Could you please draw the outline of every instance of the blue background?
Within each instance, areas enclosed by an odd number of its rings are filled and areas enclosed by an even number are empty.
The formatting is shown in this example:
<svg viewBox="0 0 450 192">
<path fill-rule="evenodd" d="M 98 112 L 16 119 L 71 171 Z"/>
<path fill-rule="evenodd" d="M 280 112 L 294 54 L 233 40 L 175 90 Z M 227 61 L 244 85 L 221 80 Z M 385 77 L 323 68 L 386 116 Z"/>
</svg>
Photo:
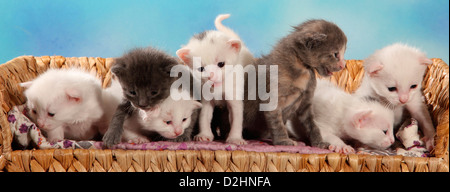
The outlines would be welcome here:
<svg viewBox="0 0 450 192">
<path fill-rule="evenodd" d="M 130 48 L 148 46 L 158 47 L 172 55 L 194 34 L 214 28 L 213 21 L 218 14 L 230 13 L 231 17 L 222 23 L 236 30 L 256 57 L 268 53 L 276 42 L 291 31 L 291 27 L 308 19 L 321 18 L 334 22 L 341 27 L 348 37 L 346 59 L 364 59 L 376 50 L 395 42 L 403 42 L 421 49 L 431 58 L 442 58 L 447 64 L 449 60 L 449 0 L 375 0 L 367 1 L 345 0 L 235 0 L 148 0 L 144 1 L 136 0 L 118 1 L 84 0 L 0 0 L 0 64 L 19 56 L 26 55 L 42 56 L 47 55 L 61 55 L 67 57 L 119 57 Z"/>
</svg>

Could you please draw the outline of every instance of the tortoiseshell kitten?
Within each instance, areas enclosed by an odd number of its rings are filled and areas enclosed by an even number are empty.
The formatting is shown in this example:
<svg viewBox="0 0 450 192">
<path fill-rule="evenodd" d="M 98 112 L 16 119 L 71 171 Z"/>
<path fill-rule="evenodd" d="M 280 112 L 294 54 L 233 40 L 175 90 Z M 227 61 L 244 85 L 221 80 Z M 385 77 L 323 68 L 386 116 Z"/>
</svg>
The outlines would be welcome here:
<svg viewBox="0 0 450 192">
<path fill-rule="evenodd" d="M 335 24 L 324 20 L 309 20 L 295 27 L 293 32 L 279 41 L 272 51 L 255 62 L 255 65 L 266 65 L 266 73 L 269 74 L 269 67 L 274 66 L 278 66 L 278 76 L 272 77 L 266 75 L 266 86 L 266 90 L 270 90 L 269 84 L 271 79 L 278 78 L 278 91 L 270 99 L 274 98 L 278 100 L 275 110 L 267 111 L 259 111 L 259 104 L 264 103 L 268 103 L 268 100 L 262 101 L 261 99 L 253 100 L 246 98 L 244 108 L 244 117 L 246 123 L 245 127 L 251 132 L 258 132 L 259 135 L 269 132 L 274 145 L 296 145 L 297 143 L 289 138 L 286 126 L 286 121 L 294 115 L 298 117 L 303 126 L 293 128 L 296 129 L 304 129 L 309 137 L 311 146 L 325 148 L 330 144 L 322 142 L 322 138 L 318 129 L 314 123 L 311 107 L 311 102 L 316 84 L 316 76 L 314 71 L 316 71 L 322 76 L 329 76 L 345 67 L 344 55 L 346 48 L 347 38 L 343 31 Z M 262 121 L 264 118 L 266 126 Z M 259 127 L 254 126 L 259 123 Z"/>
<path fill-rule="evenodd" d="M 170 77 L 170 71 L 172 67 L 178 64 L 178 61 L 174 58 L 159 50 L 150 47 L 148 48 L 140 48 L 134 49 L 119 58 L 115 59 L 111 71 L 118 79 L 123 90 L 124 99 L 117 109 L 112 119 L 109 127 L 103 138 L 104 146 L 109 147 L 119 143 L 121 139 L 123 131 L 123 125 L 125 118 L 131 115 L 136 108 L 139 108 L 147 111 L 155 108 L 164 100 L 169 97 L 171 84 L 179 77 Z"/>
</svg>

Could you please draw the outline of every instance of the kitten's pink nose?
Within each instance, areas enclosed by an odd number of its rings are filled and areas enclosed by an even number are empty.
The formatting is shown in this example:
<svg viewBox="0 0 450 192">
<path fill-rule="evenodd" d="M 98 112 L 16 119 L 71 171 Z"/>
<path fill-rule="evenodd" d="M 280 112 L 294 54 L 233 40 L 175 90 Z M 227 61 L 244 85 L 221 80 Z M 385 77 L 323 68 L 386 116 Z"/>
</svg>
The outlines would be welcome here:
<svg viewBox="0 0 450 192">
<path fill-rule="evenodd" d="M 401 96 L 399 99 L 400 103 L 404 104 L 407 103 L 409 98 L 407 97 L 409 96 Z"/>
<path fill-rule="evenodd" d="M 177 136 L 181 135 L 182 131 L 182 129 L 181 128 L 177 128 L 174 130 L 174 134 Z"/>
<path fill-rule="evenodd" d="M 43 120 L 39 120 L 38 118 L 37 123 L 37 124 L 39 128 L 43 128 L 44 127 L 44 123 Z"/>
<path fill-rule="evenodd" d="M 341 59 L 338 64 L 339 64 L 339 66 L 340 70 L 344 69 L 346 64 L 346 63 L 345 59 Z"/>
</svg>

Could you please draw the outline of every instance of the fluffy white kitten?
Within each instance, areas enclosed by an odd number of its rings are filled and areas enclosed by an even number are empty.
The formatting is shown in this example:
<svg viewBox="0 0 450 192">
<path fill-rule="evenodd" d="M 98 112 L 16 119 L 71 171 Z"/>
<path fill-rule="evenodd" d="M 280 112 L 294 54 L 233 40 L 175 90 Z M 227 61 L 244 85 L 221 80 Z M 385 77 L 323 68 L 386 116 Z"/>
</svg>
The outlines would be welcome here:
<svg viewBox="0 0 450 192">
<path fill-rule="evenodd" d="M 361 97 L 369 97 L 393 108 L 395 113 L 395 126 L 401 126 L 403 114 L 405 109 L 410 113 L 411 117 L 417 120 L 420 128 L 424 134 L 426 143 L 427 149 L 431 150 L 433 148 L 435 132 L 430 115 L 424 102 L 424 98 L 421 90 L 423 77 L 428 64 L 432 64 L 432 61 L 426 57 L 426 55 L 417 49 L 400 43 L 396 43 L 379 50 L 378 50 L 366 59 L 364 63 L 365 75 L 360 87 L 355 93 Z"/>
<path fill-rule="evenodd" d="M 192 69 L 194 77 L 202 79 L 202 85 L 211 86 L 210 95 L 203 92 L 202 101 L 203 106 L 200 113 L 199 125 L 200 129 L 200 133 L 193 138 L 198 141 L 212 141 L 214 137 L 211 128 L 211 122 L 215 105 L 227 105 L 229 113 L 231 128 L 226 143 L 243 144 L 247 142 L 242 138 L 243 120 L 243 80 L 237 80 L 233 78 L 233 67 L 226 67 L 240 65 L 244 66 L 252 63 L 254 59 L 252 55 L 242 42 L 237 34 L 232 30 L 222 25 L 221 21 L 229 17 L 230 15 L 218 15 L 215 21 L 215 26 L 220 31 L 208 31 L 198 34 L 191 38 L 187 45 L 180 49 L 176 53 L 181 60 Z M 193 61 L 194 57 L 201 57 L 201 65 L 197 67 Z M 227 79 L 234 79 L 232 87 L 230 82 L 223 83 Z M 225 96 L 228 92 L 229 96 Z"/>
<path fill-rule="evenodd" d="M 37 124 L 39 128 L 45 132 L 49 141 L 54 142 L 65 139 L 82 140 L 89 140 L 106 131 L 107 127 L 103 121 L 107 118 L 104 112 L 102 102 L 102 97 L 109 98 L 103 95 L 100 80 L 88 73 L 80 69 L 71 68 L 69 69 L 50 69 L 32 81 L 22 83 L 21 86 L 27 88 L 24 93 L 27 98 L 27 107 L 32 120 Z"/>
<path fill-rule="evenodd" d="M 319 129 L 324 142 L 330 143 L 329 149 L 336 152 L 343 153 L 351 153 L 355 152 L 354 148 L 346 143 L 347 140 L 355 140 L 372 148 L 379 149 L 386 149 L 394 143 L 393 126 L 394 118 L 393 111 L 383 106 L 377 102 L 361 99 L 348 93 L 326 80 L 318 79 L 317 84 L 312 101 L 312 105 L 314 116 L 314 121 Z M 288 125 L 288 128 L 294 136 L 299 137 L 298 133 L 292 133 L 292 126 L 299 126 L 298 119 L 294 117 Z"/>
<path fill-rule="evenodd" d="M 122 136 L 122 141 L 126 142 L 145 143 L 151 141 L 148 137 L 152 132 L 156 132 L 160 135 L 168 139 L 174 139 L 183 134 L 186 128 L 190 126 L 192 120 L 196 120 L 191 117 L 194 110 L 201 108 L 202 104 L 200 102 L 193 100 L 174 100 L 170 96 L 162 102 L 157 108 L 151 111 L 145 111 L 141 109 L 137 109 L 130 118 L 127 119 L 124 124 L 124 132 Z M 180 93 L 189 96 L 188 92 L 184 91 Z"/>
</svg>

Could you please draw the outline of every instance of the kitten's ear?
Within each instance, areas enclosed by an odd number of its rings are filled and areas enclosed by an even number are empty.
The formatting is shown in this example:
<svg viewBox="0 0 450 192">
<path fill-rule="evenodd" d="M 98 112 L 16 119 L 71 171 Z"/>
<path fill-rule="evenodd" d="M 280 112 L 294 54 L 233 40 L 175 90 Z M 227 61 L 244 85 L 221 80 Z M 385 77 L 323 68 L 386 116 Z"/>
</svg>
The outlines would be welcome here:
<svg viewBox="0 0 450 192">
<path fill-rule="evenodd" d="M 193 110 L 198 109 L 202 107 L 202 104 L 200 102 L 196 101 L 194 101 L 193 104 L 194 107 Z"/>
<path fill-rule="evenodd" d="M 33 82 L 34 81 L 30 81 L 26 82 L 20 83 L 20 86 L 24 88 L 28 88 L 31 87 L 31 86 Z"/>
<path fill-rule="evenodd" d="M 69 88 L 65 90 L 66 97 L 68 100 L 68 101 L 77 103 L 80 102 L 81 102 L 81 97 L 82 99 L 80 91 L 75 89 Z"/>
<path fill-rule="evenodd" d="M 241 49 L 242 45 L 241 47 L 241 41 L 239 40 L 232 39 L 228 41 L 227 44 L 229 45 L 231 49 L 237 53 L 239 53 Z"/>
<path fill-rule="evenodd" d="M 368 73 L 371 77 L 375 76 L 382 70 L 384 66 L 381 62 L 377 61 L 373 63 L 369 66 L 368 67 Z"/>
<path fill-rule="evenodd" d="M 433 61 L 432 60 L 425 57 L 423 57 L 419 59 L 419 62 L 423 65 L 429 65 L 433 63 Z"/>
<path fill-rule="evenodd" d="M 316 47 L 321 44 L 321 42 L 325 41 L 327 39 L 327 35 L 322 33 L 314 32 L 306 32 L 302 34 L 301 34 L 299 39 L 297 41 L 304 46 L 309 49 Z"/>
<path fill-rule="evenodd" d="M 359 129 L 364 127 L 370 120 L 370 117 L 372 113 L 372 110 L 364 110 L 366 111 L 361 111 L 355 114 L 354 113 L 353 119 L 353 123 L 354 127 Z"/>
<path fill-rule="evenodd" d="M 176 55 L 182 60 L 185 65 L 192 66 L 192 61 L 191 63 L 192 57 L 190 54 L 190 50 L 186 48 L 182 48 L 176 51 Z"/>
<path fill-rule="evenodd" d="M 117 63 L 115 62 L 111 68 L 111 71 L 115 76 L 120 77 L 122 76 L 123 72 L 125 69 L 125 65 L 121 63 Z"/>
</svg>

